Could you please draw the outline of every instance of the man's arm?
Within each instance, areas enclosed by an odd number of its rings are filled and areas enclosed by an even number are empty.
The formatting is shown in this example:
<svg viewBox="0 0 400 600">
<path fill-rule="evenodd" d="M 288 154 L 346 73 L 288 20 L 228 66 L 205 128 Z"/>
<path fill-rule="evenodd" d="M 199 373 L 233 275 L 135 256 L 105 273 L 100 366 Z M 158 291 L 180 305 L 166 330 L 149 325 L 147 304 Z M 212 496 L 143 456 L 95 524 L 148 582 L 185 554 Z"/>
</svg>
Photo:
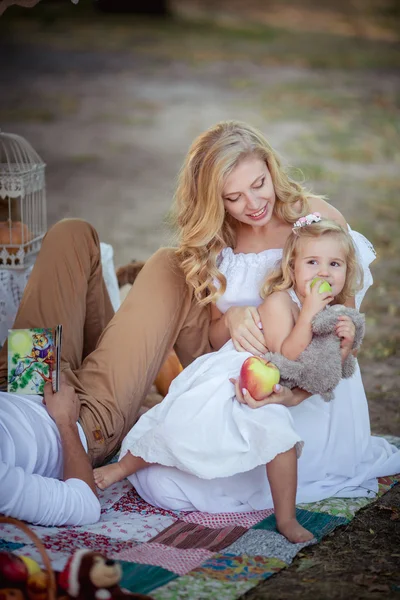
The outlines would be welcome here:
<svg viewBox="0 0 400 600">
<path fill-rule="evenodd" d="M 46 405 L 48 412 L 55 422 L 59 431 L 62 446 L 63 458 L 63 480 L 67 481 L 72 478 L 79 479 L 87 484 L 96 496 L 97 494 L 93 476 L 93 470 L 86 452 L 81 442 L 76 424 L 79 417 L 79 400 L 74 389 L 66 383 L 65 378 L 61 377 L 60 391 L 54 394 L 50 384 L 45 386 L 44 395 L 44 404 Z"/>
<path fill-rule="evenodd" d="M 67 481 L 72 478 L 81 480 L 87 484 L 97 497 L 97 493 L 93 475 L 93 469 L 89 461 L 88 456 L 83 447 L 79 436 L 77 424 L 62 422 L 57 423 L 63 451 L 63 480 Z"/>
<path fill-rule="evenodd" d="M 58 427 L 63 456 L 63 481 L 26 471 L 24 469 L 9 462 L 7 452 L 2 456 L 0 447 L 0 512 L 35 524 L 47 526 L 70 525 L 82 525 L 97 522 L 100 517 L 100 504 L 96 494 L 91 465 L 80 439 L 76 422 L 79 411 L 79 401 L 73 389 L 66 384 L 63 377 L 60 392 L 53 394 L 51 388 L 46 387 L 44 404 Z"/>
<path fill-rule="evenodd" d="M 47 526 L 74 525 L 83 525 L 97 522 L 100 517 L 100 502 L 88 485 L 79 479 L 70 479 L 66 482 L 36 474 L 27 474 L 22 468 L 9 465 L 0 457 L 0 513 L 38 525 Z"/>
</svg>

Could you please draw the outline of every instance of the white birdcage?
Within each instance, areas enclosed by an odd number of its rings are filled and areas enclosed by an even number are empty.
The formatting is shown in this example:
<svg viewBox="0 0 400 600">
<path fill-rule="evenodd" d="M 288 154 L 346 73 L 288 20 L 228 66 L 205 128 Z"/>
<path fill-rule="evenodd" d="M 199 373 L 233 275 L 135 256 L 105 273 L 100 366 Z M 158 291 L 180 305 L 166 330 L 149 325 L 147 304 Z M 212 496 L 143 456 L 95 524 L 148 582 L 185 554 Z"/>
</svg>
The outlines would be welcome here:
<svg viewBox="0 0 400 600">
<path fill-rule="evenodd" d="M 32 262 L 32 258 L 38 251 L 47 228 L 46 200 L 45 189 L 45 164 L 29 143 L 22 136 L 0 132 L 0 269 L 22 269 Z"/>
</svg>

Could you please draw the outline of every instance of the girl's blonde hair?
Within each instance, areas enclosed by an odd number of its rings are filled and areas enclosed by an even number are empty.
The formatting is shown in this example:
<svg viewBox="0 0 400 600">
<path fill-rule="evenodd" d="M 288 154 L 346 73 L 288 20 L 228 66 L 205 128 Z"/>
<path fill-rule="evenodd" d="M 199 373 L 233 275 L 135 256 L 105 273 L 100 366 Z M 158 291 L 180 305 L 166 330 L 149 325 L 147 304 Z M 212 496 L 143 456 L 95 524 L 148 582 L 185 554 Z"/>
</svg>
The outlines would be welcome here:
<svg viewBox="0 0 400 600">
<path fill-rule="evenodd" d="M 175 198 L 173 221 L 177 230 L 178 244 L 176 252 L 188 284 L 193 287 L 195 296 L 199 303 L 205 305 L 215 300 L 226 291 L 226 279 L 217 266 L 217 256 L 225 246 L 235 247 L 237 221 L 225 212 L 222 194 L 226 179 L 240 161 L 249 156 L 253 156 L 265 161 L 271 175 L 276 197 L 274 213 L 281 220 L 291 223 L 309 212 L 308 199 L 313 197 L 298 183 L 291 180 L 283 168 L 277 155 L 261 133 L 247 124 L 235 121 L 228 121 L 219 123 L 198 137 L 191 146 L 180 173 Z M 298 201 L 299 207 L 296 211 L 294 205 Z"/>
<path fill-rule="evenodd" d="M 284 246 L 282 260 L 280 264 L 267 278 L 262 287 L 260 294 L 264 298 L 276 291 L 281 291 L 289 289 L 293 287 L 295 283 L 294 272 L 294 265 L 301 240 L 313 238 L 314 239 L 324 237 L 333 236 L 339 240 L 345 252 L 347 269 L 345 283 L 343 289 L 335 298 L 334 304 L 344 304 L 350 297 L 354 296 L 356 291 L 362 288 L 363 280 L 363 273 L 358 263 L 354 244 L 350 235 L 341 225 L 334 221 L 323 219 L 321 221 L 295 228 L 288 238 Z"/>
</svg>

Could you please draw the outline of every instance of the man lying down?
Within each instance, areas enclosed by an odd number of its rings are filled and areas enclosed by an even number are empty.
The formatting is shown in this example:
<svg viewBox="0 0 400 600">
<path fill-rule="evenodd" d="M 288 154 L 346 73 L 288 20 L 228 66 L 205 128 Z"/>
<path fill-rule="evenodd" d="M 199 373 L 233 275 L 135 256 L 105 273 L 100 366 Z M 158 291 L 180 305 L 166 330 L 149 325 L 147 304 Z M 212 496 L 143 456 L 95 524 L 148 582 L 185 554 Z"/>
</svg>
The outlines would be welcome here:
<svg viewBox="0 0 400 600">
<path fill-rule="evenodd" d="M 53 393 L 50 383 L 45 386 L 44 399 L 40 396 L 22 396 L 6 392 L 0 392 L 0 513 L 43 526 L 82 525 L 97 522 L 100 517 L 100 505 L 94 484 L 92 467 L 87 452 L 87 443 L 83 429 L 78 422 L 80 403 L 75 390 L 67 384 L 65 378 L 61 375 L 60 392 Z"/>
</svg>

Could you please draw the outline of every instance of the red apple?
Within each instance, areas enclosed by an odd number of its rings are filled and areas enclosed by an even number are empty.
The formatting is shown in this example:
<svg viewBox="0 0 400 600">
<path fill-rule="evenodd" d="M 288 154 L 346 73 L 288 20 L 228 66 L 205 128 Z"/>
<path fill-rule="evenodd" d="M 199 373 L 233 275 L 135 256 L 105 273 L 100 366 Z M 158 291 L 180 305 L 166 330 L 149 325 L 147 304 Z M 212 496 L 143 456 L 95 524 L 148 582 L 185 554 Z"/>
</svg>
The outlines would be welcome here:
<svg viewBox="0 0 400 600">
<path fill-rule="evenodd" d="M 253 356 L 245 360 L 241 368 L 239 381 L 241 389 L 245 388 L 256 401 L 261 401 L 271 395 L 275 384 L 279 383 L 280 377 L 280 373 L 278 368 L 272 363 L 261 357 Z"/>
<path fill-rule="evenodd" d="M 10 552 L 4 551 L 0 551 L 0 582 L 16 584 L 25 583 L 28 577 L 28 570 L 24 562 L 16 555 Z"/>
</svg>

